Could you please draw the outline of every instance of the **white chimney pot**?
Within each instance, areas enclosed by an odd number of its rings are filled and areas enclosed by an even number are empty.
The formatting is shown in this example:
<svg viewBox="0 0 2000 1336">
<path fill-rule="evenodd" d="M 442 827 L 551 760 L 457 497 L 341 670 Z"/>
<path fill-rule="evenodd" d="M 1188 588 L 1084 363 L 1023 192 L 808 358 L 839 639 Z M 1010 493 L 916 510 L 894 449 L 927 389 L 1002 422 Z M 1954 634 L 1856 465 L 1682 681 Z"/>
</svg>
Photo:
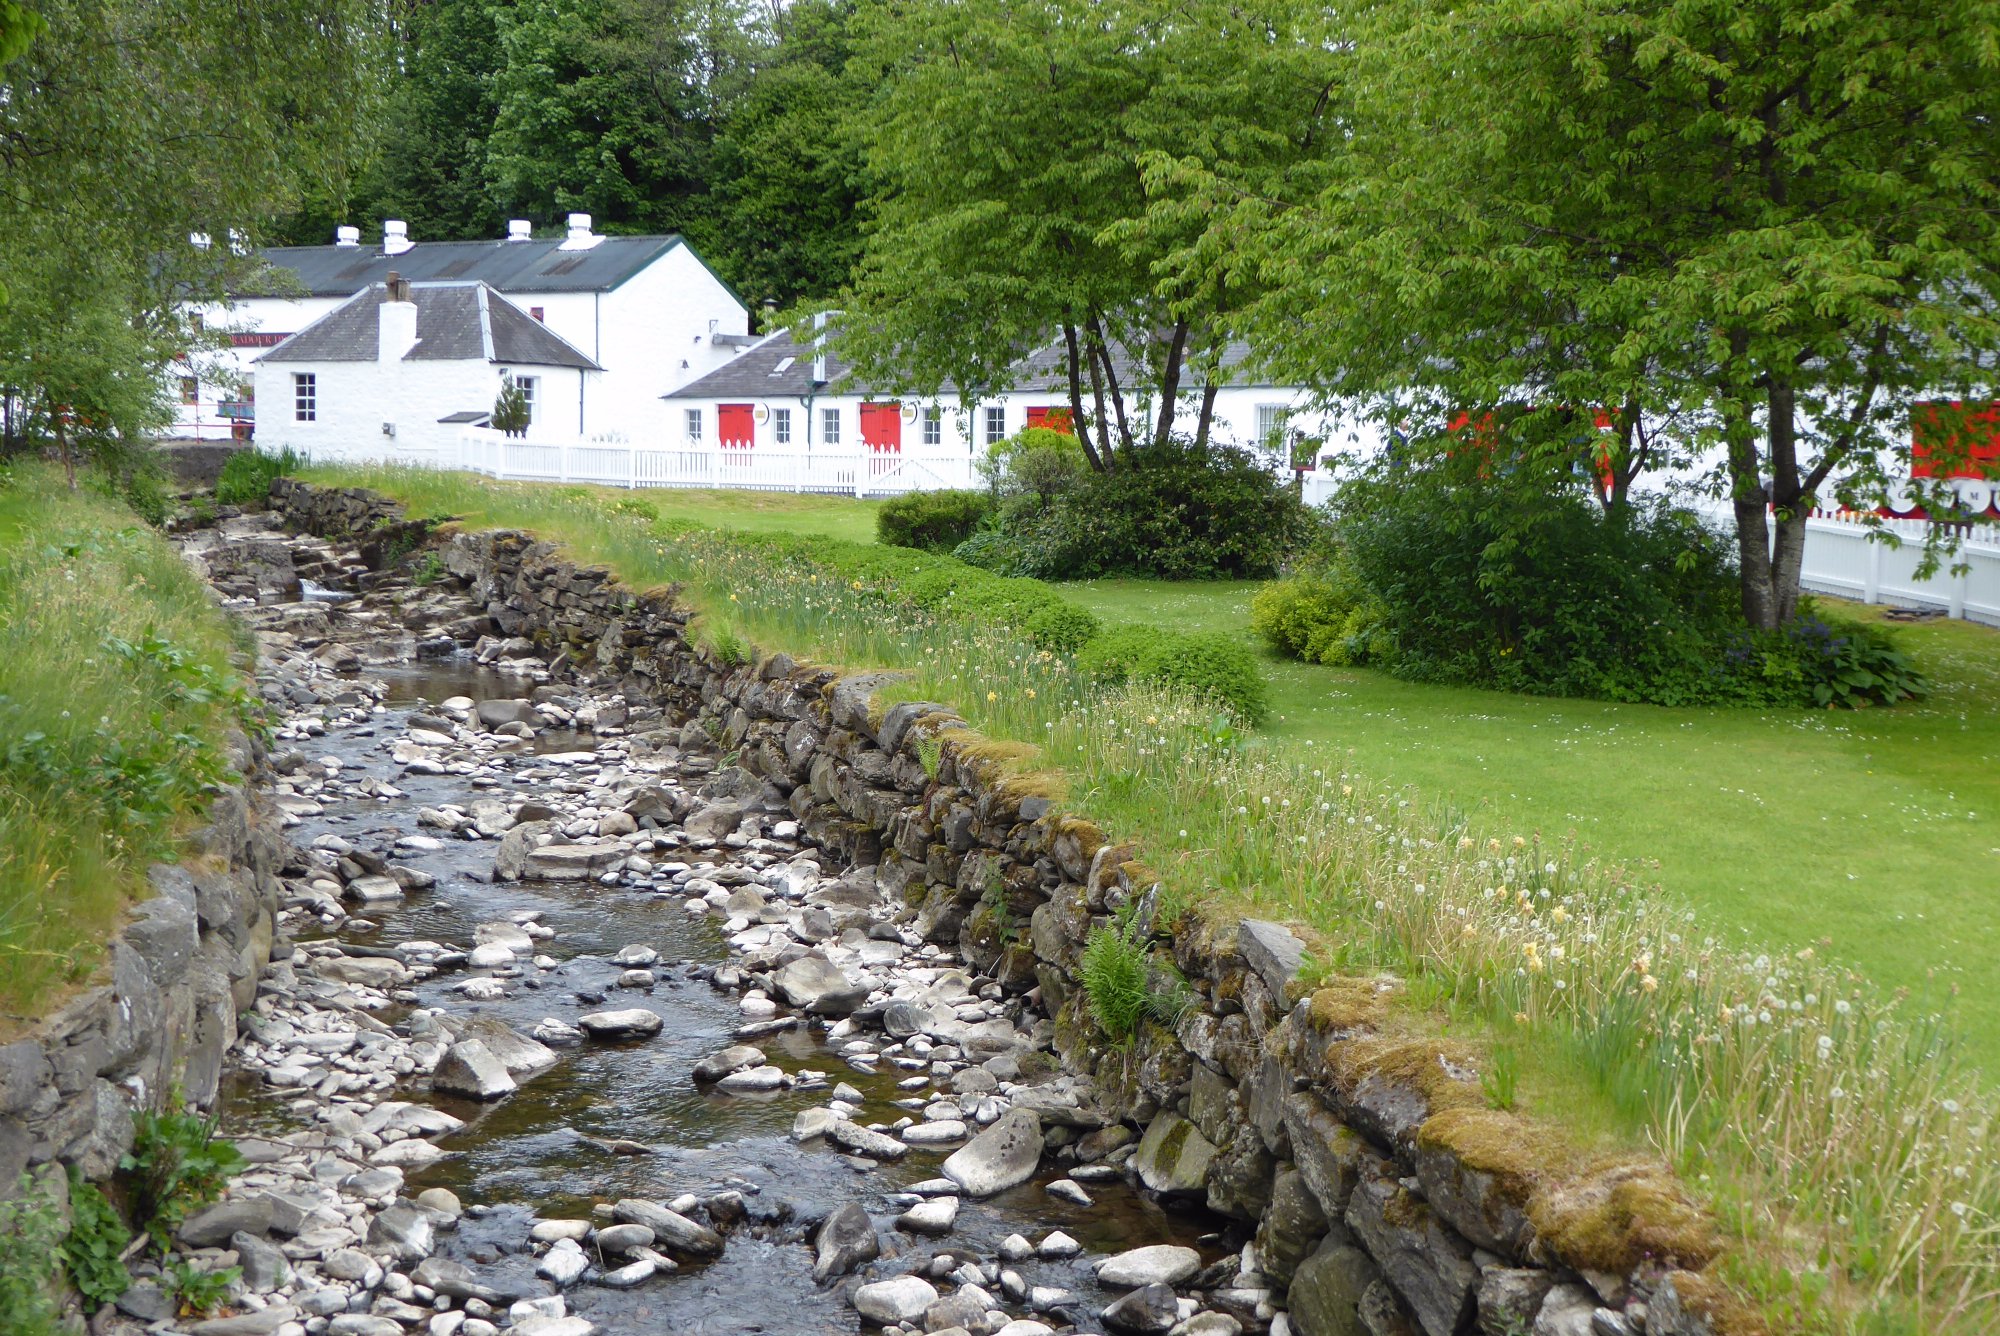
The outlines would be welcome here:
<svg viewBox="0 0 2000 1336">
<path fill-rule="evenodd" d="M 524 219 L 509 220 L 507 237 L 508 241 L 527 241 L 532 239 L 532 221 Z"/>
<path fill-rule="evenodd" d="M 399 220 L 386 220 L 383 224 L 383 253 L 387 255 L 398 255 L 412 249 L 413 244 L 409 239 L 407 222 Z"/>
<path fill-rule="evenodd" d="M 413 301 L 398 301 L 385 299 L 393 294 L 387 292 L 378 312 L 378 362 L 385 364 L 399 362 L 413 349 L 418 340 L 417 321 L 418 309 Z"/>
<path fill-rule="evenodd" d="M 351 248 L 358 247 L 360 239 L 360 229 L 356 226 L 347 225 L 337 227 L 335 245 L 339 247 Z"/>
</svg>

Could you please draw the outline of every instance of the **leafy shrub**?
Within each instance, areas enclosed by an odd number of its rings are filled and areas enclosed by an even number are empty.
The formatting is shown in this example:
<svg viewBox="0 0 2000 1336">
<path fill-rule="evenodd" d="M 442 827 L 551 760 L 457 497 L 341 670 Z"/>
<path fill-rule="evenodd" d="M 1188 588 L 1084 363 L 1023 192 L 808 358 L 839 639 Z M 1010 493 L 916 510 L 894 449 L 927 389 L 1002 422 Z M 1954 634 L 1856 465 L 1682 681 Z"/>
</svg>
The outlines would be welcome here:
<svg viewBox="0 0 2000 1336">
<path fill-rule="evenodd" d="M 1272 576 L 1309 527 L 1305 512 L 1288 484 L 1251 453 L 1224 446 L 1175 440 L 1162 447 L 1150 445 L 1120 460 L 1116 472 L 1087 474 L 1039 510 L 1007 516 L 1002 525 L 1021 542 L 1020 570 L 1042 578 L 1073 579 L 1122 574 L 1177 579 L 1260 578 Z"/>
<path fill-rule="evenodd" d="M 57 1271 L 61 1227 L 56 1204 L 36 1189 L 32 1176 L 22 1174 L 11 1199 L 0 1200 L 0 1329 L 23 1336 L 43 1336 L 56 1330 L 56 1310 L 49 1283 Z"/>
<path fill-rule="evenodd" d="M 191 1113 L 141 1111 L 135 1119 L 134 1147 L 120 1160 L 118 1168 L 130 1186 L 135 1221 L 165 1253 L 178 1227 L 194 1212 L 218 1200 L 230 1176 L 246 1163 L 232 1142 L 215 1137 L 215 1120 Z"/>
<path fill-rule="evenodd" d="M 1808 599 L 1793 622 L 1775 632 L 1741 636 L 1724 657 L 1737 673 L 1754 673 L 1772 686 L 1781 699 L 1824 708 L 1866 708 L 1927 696 L 1931 685 L 1883 627 L 1824 616 Z"/>
<path fill-rule="evenodd" d="M 71 1229 L 62 1246 L 63 1261 L 76 1288 L 96 1306 L 115 1301 L 130 1286 L 131 1278 L 120 1256 L 131 1235 L 116 1210 L 104 1194 L 72 1167 L 70 1174 Z"/>
<path fill-rule="evenodd" d="M 211 1313 L 228 1299 L 231 1287 L 241 1278 L 241 1267 L 232 1267 L 216 1270 L 207 1270 L 190 1261 L 180 1260 L 168 1265 L 162 1278 L 173 1294 L 182 1313 L 187 1316 L 201 1316 Z"/>
<path fill-rule="evenodd" d="M 877 534 L 881 543 L 935 552 L 949 552 L 970 537 L 993 508 L 993 500 L 983 492 L 947 490 L 909 493 L 886 501 L 877 513 Z"/>
<path fill-rule="evenodd" d="M 1080 961 L 1080 974 L 1093 1019 L 1107 1038 L 1120 1043 L 1132 1036 L 1147 1009 L 1149 970 L 1145 948 L 1115 925 L 1105 924 L 1094 928 L 1087 940 Z"/>
<path fill-rule="evenodd" d="M 1017 575 L 1021 573 L 1023 557 L 1022 544 L 1018 538 L 1000 529 L 984 529 L 974 533 L 951 551 L 957 561 L 1001 575 Z"/>
<path fill-rule="evenodd" d="M 273 479 L 296 472 L 305 462 L 303 457 L 288 449 L 270 455 L 254 448 L 233 454 L 224 464 L 215 489 L 216 499 L 220 504 L 240 506 L 255 504 L 267 499 Z"/>
<path fill-rule="evenodd" d="M 1028 618 L 1023 628 L 1038 647 L 1062 654 L 1073 654 L 1102 633 L 1102 624 L 1094 614 L 1087 610 L 1066 602 L 1056 602 L 1043 607 Z"/>
<path fill-rule="evenodd" d="M 1249 724 L 1261 723 L 1268 714 L 1268 695 L 1263 675 L 1252 652 L 1235 637 L 1223 632 L 1182 633 L 1141 626 L 1128 626 L 1113 629 L 1085 645 L 1077 656 L 1077 667 L 1084 676 L 1103 685 L 1134 683 L 1163 686 L 1206 697 Z"/>
<path fill-rule="evenodd" d="M 1383 662 L 1393 649 L 1383 625 L 1385 610 L 1342 559 L 1337 563 L 1265 585 L 1254 597 L 1251 606 L 1251 628 L 1278 652 L 1311 663 L 1340 666 Z"/>
<path fill-rule="evenodd" d="M 157 529 L 165 524 L 173 500 L 164 480 L 156 469 L 136 468 L 126 476 L 121 490 L 123 499 L 145 522 Z"/>
<path fill-rule="evenodd" d="M 1089 462 L 1076 435 L 1045 427 L 1030 427 L 992 446 L 979 467 L 997 497 L 1033 497 L 1044 505 L 1070 490 L 1090 473 Z"/>
</svg>

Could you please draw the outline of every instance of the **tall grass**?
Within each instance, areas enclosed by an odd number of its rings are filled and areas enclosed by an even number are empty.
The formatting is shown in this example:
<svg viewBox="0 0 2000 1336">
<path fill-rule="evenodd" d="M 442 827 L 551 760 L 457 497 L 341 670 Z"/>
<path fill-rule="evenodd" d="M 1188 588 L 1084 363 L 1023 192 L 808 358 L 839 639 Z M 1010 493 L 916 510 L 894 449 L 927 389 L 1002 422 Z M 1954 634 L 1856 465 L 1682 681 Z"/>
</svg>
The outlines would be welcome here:
<svg viewBox="0 0 2000 1336">
<path fill-rule="evenodd" d="M 1350 772 L 1336 752 L 1240 736 L 1203 704 L 1156 691 L 1088 691 L 1064 659 L 1002 635 L 931 621 L 898 602 L 896 592 L 801 558 L 779 559 L 721 531 L 656 527 L 616 495 L 504 485 L 450 474 L 377 472 L 331 475 L 404 498 L 416 511 L 537 530 L 640 587 L 676 582 L 701 613 L 696 632 L 844 666 L 898 666 L 911 674 L 891 695 L 947 701 L 987 736 L 1031 744 L 1065 779 L 1071 809 L 1137 840 L 1179 903 L 1239 901 L 1308 926 L 1330 967 L 1403 972 L 1515 1043 L 1555 1052 L 1706 1194 L 1741 1246 L 1725 1265 L 1783 1327 L 1894 1334 L 1992 1332 L 2000 1301 L 2000 1139 L 1990 1098 L 1947 1028 L 1809 949 L 1786 957 L 1726 943 L 1680 903 L 1571 845 L 1470 827 L 1461 814 Z"/>
<path fill-rule="evenodd" d="M 30 466 L 0 478 L 0 1026 L 36 1018 L 94 966 L 113 923 L 142 886 L 145 865 L 172 852 L 175 837 L 203 804 L 206 788 L 225 774 L 218 740 L 246 702 L 234 685 L 228 622 L 175 551 L 114 501 L 87 491 L 72 494 L 52 472 Z"/>
</svg>

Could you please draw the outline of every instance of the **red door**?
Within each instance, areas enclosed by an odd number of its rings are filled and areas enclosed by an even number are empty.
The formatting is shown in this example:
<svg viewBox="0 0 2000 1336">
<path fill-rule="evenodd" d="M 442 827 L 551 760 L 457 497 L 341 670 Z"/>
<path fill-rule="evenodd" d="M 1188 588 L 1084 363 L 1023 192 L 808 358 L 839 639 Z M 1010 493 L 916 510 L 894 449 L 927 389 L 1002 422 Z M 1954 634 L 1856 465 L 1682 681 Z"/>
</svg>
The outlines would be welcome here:
<svg viewBox="0 0 2000 1336">
<path fill-rule="evenodd" d="M 1031 428 L 1044 428 L 1067 434 L 1074 435 L 1070 412 L 1066 407 L 1032 406 L 1026 409 L 1026 425 Z"/>
<path fill-rule="evenodd" d="M 901 405 L 896 402 L 882 403 L 863 403 L 860 407 L 860 425 L 862 438 L 872 451 L 880 453 L 899 453 L 901 442 Z"/>
<path fill-rule="evenodd" d="M 751 448 L 754 444 L 753 406 L 749 404 L 720 404 L 717 409 L 718 425 L 718 440 L 723 447 Z"/>
</svg>

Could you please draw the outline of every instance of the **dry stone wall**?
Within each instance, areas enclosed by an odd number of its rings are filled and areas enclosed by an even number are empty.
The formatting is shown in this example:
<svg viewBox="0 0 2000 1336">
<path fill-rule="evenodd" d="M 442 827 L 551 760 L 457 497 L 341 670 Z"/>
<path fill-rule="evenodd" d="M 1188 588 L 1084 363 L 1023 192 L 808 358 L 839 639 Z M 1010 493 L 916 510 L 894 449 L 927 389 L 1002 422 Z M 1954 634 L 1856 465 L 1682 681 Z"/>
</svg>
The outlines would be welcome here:
<svg viewBox="0 0 2000 1336">
<path fill-rule="evenodd" d="M 173 1089 L 207 1108 L 217 1093 L 225 1057 L 236 1039 L 236 1017 L 254 1002 L 258 975 L 270 956 L 279 894 L 277 826 L 247 788 L 229 788 L 210 806 L 208 824 L 190 838 L 185 862 L 155 865 L 149 870 L 150 892 L 111 941 L 99 976 L 23 1038 L 0 1046 L 0 1196 L 11 1195 L 26 1170 L 39 1190 L 65 1202 L 64 1167 L 76 1166 L 90 1179 L 107 1179 L 134 1138 L 134 1109 L 165 1106 Z M 239 737 L 234 760 L 242 768 L 251 760 L 250 743 Z"/>
<path fill-rule="evenodd" d="M 1702 1269 L 1718 1250 L 1713 1226 L 1660 1164 L 1572 1156 L 1522 1120 L 1487 1106 L 1474 1052 L 1398 1023 L 1393 978 L 1351 978 L 1301 986 L 1302 942 L 1278 923 L 1193 916 L 1161 922 L 1158 889 L 1136 850 L 982 762 L 965 723 L 945 705 L 908 702 L 877 710 L 873 697 L 893 674 L 847 674 L 773 655 L 748 664 L 722 663 L 690 641 L 687 610 L 668 591 L 642 595 L 521 531 L 455 534 L 441 548 L 444 565 L 482 602 L 502 645 L 529 647 L 558 670 L 620 684 L 630 698 L 659 703 L 684 722 L 670 740 L 718 746 L 786 793 L 805 833 L 903 899 L 913 925 L 1054 1017 L 1059 1061 L 1092 1075 L 1105 1106 L 1065 1124 L 1059 1109 L 1045 1116 L 1048 1150 L 1076 1160 L 1123 1156 L 1149 1189 L 1235 1220 L 1249 1240 L 1232 1302 L 1248 1323 L 1315 1336 L 1626 1336 L 1709 1336 L 1756 1329 Z M 1089 934 L 1123 911 L 1173 959 L 1193 995 L 1172 1026 L 1146 1021 L 1129 1044 L 1107 1044 L 1091 1024 L 1077 969 Z M 355 534 L 398 523 L 396 508 L 375 495 L 280 480 L 273 498 L 292 523 L 323 534 Z"/>
</svg>

